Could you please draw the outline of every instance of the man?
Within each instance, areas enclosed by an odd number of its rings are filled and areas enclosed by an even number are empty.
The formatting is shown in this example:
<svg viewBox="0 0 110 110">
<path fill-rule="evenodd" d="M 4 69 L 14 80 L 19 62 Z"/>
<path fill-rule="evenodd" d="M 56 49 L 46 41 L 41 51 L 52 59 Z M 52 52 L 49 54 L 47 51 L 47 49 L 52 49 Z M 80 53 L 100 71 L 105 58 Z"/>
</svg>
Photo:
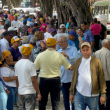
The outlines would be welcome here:
<svg viewBox="0 0 110 110">
<path fill-rule="evenodd" d="M 8 30 L 9 27 L 6 23 L 4 26 L 4 29 L 0 29 L 0 39 L 4 38 L 3 37 L 3 33 Z"/>
<path fill-rule="evenodd" d="M 82 57 L 81 48 L 81 44 L 85 42 L 84 40 L 83 40 L 79 42 L 79 49 L 78 54 L 78 58 L 81 57 Z M 91 55 L 95 57 L 96 57 L 94 53 L 95 52 L 91 52 Z"/>
<path fill-rule="evenodd" d="M 20 28 L 21 36 L 22 37 L 23 36 L 27 36 L 28 34 L 28 26 L 25 24 L 27 24 L 27 20 L 23 20 L 23 27 Z"/>
<path fill-rule="evenodd" d="M 29 26 L 31 27 L 28 29 L 28 33 L 31 33 L 31 29 L 33 28 L 34 24 L 33 22 L 30 22 Z"/>
<path fill-rule="evenodd" d="M 54 24 L 56 28 L 57 30 L 58 28 L 58 18 L 57 20 L 55 15 L 54 17 Z"/>
<path fill-rule="evenodd" d="M 73 66 L 69 63 L 63 55 L 59 53 L 55 50 L 57 41 L 53 38 L 48 38 L 46 42 L 47 48 L 47 50 L 39 54 L 38 55 L 34 63 L 36 65 L 36 69 L 37 71 L 40 67 L 40 82 L 39 86 L 42 98 L 40 102 L 39 103 L 39 110 L 46 110 L 46 106 L 48 98 L 48 95 L 50 92 L 52 105 L 52 110 L 59 110 L 60 93 L 60 89 L 61 85 L 60 78 L 61 71 L 60 69 L 61 65 L 63 65 L 65 69 L 73 70 Z"/>
<path fill-rule="evenodd" d="M 5 20 L 5 24 L 9 24 L 7 25 L 11 26 L 11 24 L 8 18 L 8 15 L 6 13 L 4 16 Z"/>
<path fill-rule="evenodd" d="M 52 36 L 52 38 L 55 34 L 55 31 L 52 27 L 51 29 L 50 27 L 49 32 Z"/>
<path fill-rule="evenodd" d="M 81 27 L 84 32 L 84 39 L 85 41 L 90 43 L 91 47 L 92 49 L 94 45 L 94 37 L 92 32 L 89 28 L 88 30 L 87 22 L 83 22 L 81 25 Z"/>
<path fill-rule="evenodd" d="M 11 38 L 13 37 L 13 34 L 9 33 L 11 32 L 5 31 L 3 34 L 4 38 L 0 40 L 0 60 L 1 58 L 1 54 L 4 50 L 8 50 L 10 47 Z"/>
<path fill-rule="evenodd" d="M 29 40 L 30 43 L 30 39 L 33 37 L 34 37 L 34 32 L 35 34 L 36 30 L 37 29 L 33 28 L 32 27 L 31 32 L 28 36 Z"/>
<path fill-rule="evenodd" d="M 65 34 L 66 28 L 65 24 L 61 24 L 60 27 L 60 33 L 56 34 L 54 37 L 56 40 L 57 42 L 59 38 L 61 36 L 66 36 L 67 38 L 68 34 L 66 32 Z M 58 43 L 56 46 L 56 50 L 58 50 Z"/>
<path fill-rule="evenodd" d="M 17 81 L 18 93 L 19 93 L 23 108 L 23 110 L 35 110 L 36 100 L 36 92 L 38 93 L 37 98 L 38 101 L 42 100 L 41 99 L 40 91 L 39 90 L 38 83 L 36 79 L 36 69 L 34 63 L 33 63 L 29 60 L 31 53 L 32 47 L 30 45 L 26 44 L 22 46 L 21 50 L 23 57 L 23 59 L 19 60 L 15 65 L 15 76 L 17 76 Z"/>
<path fill-rule="evenodd" d="M 14 34 L 15 37 L 17 34 L 17 28 L 11 27 L 9 27 L 8 30 L 10 32 L 13 34 Z"/>
<path fill-rule="evenodd" d="M 110 110 L 110 41 L 106 39 L 105 38 L 102 42 L 102 48 L 100 50 L 96 51 L 95 55 L 96 55 L 97 58 L 101 61 L 104 72 L 105 79 L 107 87 L 107 88 L 106 92 L 107 90 L 106 96 L 106 100 L 107 98 L 106 103 L 106 110 Z M 103 106 L 99 106 L 100 108 L 100 110 L 104 110 L 105 109 L 101 109 L 102 107 Z"/>
<path fill-rule="evenodd" d="M 62 85 L 61 89 L 62 87 L 63 98 L 64 102 L 65 110 L 70 110 L 69 97 L 69 87 L 70 89 L 73 73 L 74 72 L 69 70 L 65 70 L 65 69 L 62 65 L 61 67 L 61 79 L 60 77 Z M 68 41 L 67 37 L 61 36 L 58 40 L 58 45 L 60 46 L 60 50 L 59 48 L 58 52 L 64 55 L 70 64 L 74 65 L 74 64 L 77 59 L 78 54 L 77 51 L 76 47 L 73 47 L 68 45 Z M 74 104 L 72 104 L 72 110 L 74 110 Z"/>
<path fill-rule="evenodd" d="M 99 98 L 99 93 L 101 93 L 100 101 L 102 105 L 103 104 L 105 103 L 106 86 L 103 70 L 102 65 L 100 60 L 93 56 L 91 56 L 91 47 L 89 43 L 87 42 L 85 42 L 81 44 L 81 52 L 83 56 L 84 57 L 81 57 L 75 62 L 73 76 L 70 89 L 70 98 L 71 102 L 74 102 L 75 108 L 75 110 L 85 110 L 86 108 L 86 106 L 88 106 L 90 110 L 97 110 Z"/>
<path fill-rule="evenodd" d="M 11 23 L 11 27 L 18 28 L 19 28 L 19 27 L 18 23 L 19 25 L 18 20 L 17 16 L 15 16 L 13 21 Z"/>
<path fill-rule="evenodd" d="M 52 38 L 52 36 L 49 32 L 49 29 L 51 29 L 51 25 L 48 25 L 46 29 L 46 33 L 44 33 L 44 37 L 45 43 L 48 38 Z"/>
<path fill-rule="evenodd" d="M 4 19 L 0 19 L 0 24 L 1 22 L 0 28 L 0 32 L 2 28 L 3 29 L 4 29 L 5 21 Z"/>
</svg>

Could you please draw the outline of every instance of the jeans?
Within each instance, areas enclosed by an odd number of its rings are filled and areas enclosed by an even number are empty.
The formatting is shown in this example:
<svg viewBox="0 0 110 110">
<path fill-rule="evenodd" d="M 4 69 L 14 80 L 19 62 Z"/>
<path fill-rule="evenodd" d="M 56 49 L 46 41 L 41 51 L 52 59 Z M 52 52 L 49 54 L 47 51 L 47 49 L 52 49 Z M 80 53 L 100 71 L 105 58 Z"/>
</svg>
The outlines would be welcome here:
<svg viewBox="0 0 110 110">
<path fill-rule="evenodd" d="M 70 103 L 69 97 L 69 93 L 70 95 L 69 89 L 71 85 L 71 82 L 67 83 L 62 83 L 62 87 L 61 87 L 63 95 L 63 99 L 65 110 L 70 110 L 70 104 L 69 101 Z M 74 110 L 74 103 L 72 103 L 72 110 Z"/>
<path fill-rule="evenodd" d="M 95 51 L 99 50 L 99 45 L 100 39 L 100 35 L 94 35 L 95 42 L 94 49 L 95 47 Z"/>
<path fill-rule="evenodd" d="M 20 98 L 22 103 L 23 109 L 21 110 L 35 110 L 36 102 L 36 94 L 27 94 L 25 95 L 20 95 Z"/>
<path fill-rule="evenodd" d="M 7 100 L 8 98 L 6 93 L 1 82 L 0 83 L 0 110 L 6 110 L 7 102 Z"/>
<path fill-rule="evenodd" d="M 75 99 L 75 103 L 74 101 L 75 106 L 75 110 L 86 110 L 86 106 L 88 106 L 89 110 L 97 110 L 98 106 L 98 104 L 99 96 L 90 97 L 86 97 L 82 95 L 77 91 L 76 90 Z"/>
<path fill-rule="evenodd" d="M 57 77 L 53 78 L 40 78 L 40 82 L 39 87 L 42 98 L 40 102 L 39 100 L 39 110 L 46 110 L 46 107 L 48 99 L 48 95 L 50 92 L 52 106 L 52 110 L 59 110 L 60 95 L 60 91 L 61 87 L 60 77 Z"/>
<path fill-rule="evenodd" d="M 18 92 L 17 87 L 12 87 L 6 86 L 9 92 L 10 90 L 10 93 L 8 95 L 7 108 L 7 110 L 13 110 L 14 103 L 17 103 L 18 97 Z"/>
</svg>

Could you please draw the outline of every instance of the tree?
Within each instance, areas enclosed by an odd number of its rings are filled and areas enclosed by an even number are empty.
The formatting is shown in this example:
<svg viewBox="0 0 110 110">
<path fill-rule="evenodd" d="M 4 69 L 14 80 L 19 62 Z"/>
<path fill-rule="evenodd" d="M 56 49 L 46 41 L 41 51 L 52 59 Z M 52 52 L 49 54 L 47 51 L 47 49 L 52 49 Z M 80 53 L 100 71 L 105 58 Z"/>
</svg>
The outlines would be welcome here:
<svg viewBox="0 0 110 110">
<path fill-rule="evenodd" d="M 52 3 L 54 3 L 56 7 L 57 11 L 59 24 L 62 23 L 66 23 L 68 20 L 69 16 L 72 16 L 70 15 L 74 16 L 77 22 L 78 26 L 80 26 L 81 22 L 85 21 L 89 23 L 92 21 L 92 16 L 90 12 L 90 6 L 88 4 L 88 0 L 39 0 L 41 9 L 41 11 L 44 13 L 42 14 L 46 13 L 48 14 L 49 12 L 52 16 L 53 7 L 52 9 L 53 5 Z"/>
</svg>

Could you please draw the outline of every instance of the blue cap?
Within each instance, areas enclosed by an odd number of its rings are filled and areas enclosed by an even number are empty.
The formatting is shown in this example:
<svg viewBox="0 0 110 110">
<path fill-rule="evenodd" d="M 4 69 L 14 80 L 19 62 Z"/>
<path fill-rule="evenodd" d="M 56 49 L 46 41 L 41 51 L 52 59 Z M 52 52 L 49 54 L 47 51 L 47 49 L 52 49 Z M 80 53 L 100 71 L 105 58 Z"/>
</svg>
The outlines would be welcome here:
<svg viewBox="0 0 110 110">
<path fill-rule="evenodd" d="M 27 21 L 32 21 L 31 18 L 28 18 Z"/>
<path fill-rule="evenodd" d="M 27 22 L 27 20 L 23 20 L 23 23 L 26 24 Z"/>
<path fill-rule="evenodd" d="M 4 16 L 5 18 L 9 16 L 7 15 L 6 13 Z"/>
<path fill-rule="evenodd" d="M 76 32 L 72 31 L 71 31 L 67 34 L 71 35 L 76 36 Z"/>
<path fill-rule="evenodd" d="M 34 26 L 34 23 L 32 22 L 30 22 L 29 26 Z"/>
</svg>

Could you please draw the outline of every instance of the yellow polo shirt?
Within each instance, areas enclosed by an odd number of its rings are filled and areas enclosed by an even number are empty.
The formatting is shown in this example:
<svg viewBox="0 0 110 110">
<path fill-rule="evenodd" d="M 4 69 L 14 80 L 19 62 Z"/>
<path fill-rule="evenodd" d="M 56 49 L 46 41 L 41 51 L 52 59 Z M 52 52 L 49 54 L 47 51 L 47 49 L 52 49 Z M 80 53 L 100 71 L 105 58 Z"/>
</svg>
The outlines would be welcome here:
<svg viewBox="0 0 110 110">
<path fill-rule="evenodd" d="M 63 55 L 59 53 L 54 49 L 47 49 L 47 50 L 39 54 L 36 59 L 34 63 L 36 67 L 36 69 L 37 71 L 40 67 L 40 72 L 39 76 L 45 78 L 50 78 L 57 77 L 59 76 L 60 78 L 61 72 L 60 68 L 61 66 L 62 65 L 63 65 L 65 69 L 69 69 L 71 66 L 71 65 Z"/>
</svg>

